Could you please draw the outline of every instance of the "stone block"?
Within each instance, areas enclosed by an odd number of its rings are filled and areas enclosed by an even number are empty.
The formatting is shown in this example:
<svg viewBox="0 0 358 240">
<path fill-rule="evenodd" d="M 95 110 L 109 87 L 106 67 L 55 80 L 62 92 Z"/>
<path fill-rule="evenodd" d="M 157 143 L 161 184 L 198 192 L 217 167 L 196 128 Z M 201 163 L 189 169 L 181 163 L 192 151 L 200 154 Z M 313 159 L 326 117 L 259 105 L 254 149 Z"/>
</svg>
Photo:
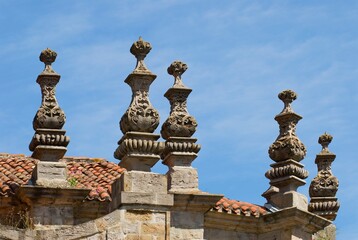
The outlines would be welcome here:
<svg viewBox="0 0 358 240">
<path fill-rule="evenodd" d="M 107 229 L 107 236 L 106 234 L 107 240 L 121 240 L 125 238 L 122 230 L 121 226 L 113 226 Z"/>
<path fill-rule="evenodd" d="M 312 239 L 315 240 L 336 240 L 336 229 L 335 225 L 331 224 L 330 225 L 326 227 L 322 230 L 318 232 L 315 234 L 314 235 Z"/>
<path fill-rule="evenodd" d="M 130 234 L 126 236 L 125 240 L 153 240 L 152 236 L 150 235 L 140 235 L 134 234 Z"/>
<path fill-rule="evenodd" d="M 57 205 L 43 206 L 39 205 L 41 206 L 35 206 L 33 210 L 33 219 L 35 224 L 50 225 L 72 225 L 74 222 L 73 207 L 71 206 L 61 206 Z"/>
<path fill-rule="evenodd" d="M 295 191 L 289 191 L 287 192 L 281 193 L 277 193 L 271 196 L 270 199 L 270 203 L 277 207 L 281 208 L 282 209 L 284 208 L 295 207 L 301 210 L 306 211 L 307 211 L 308 207 L 308 201 L 306 196 L 302 194 Z"/>
<path fill-rule="evenodd" d="M 175 211 L 171 213 L 171 222 L 170 235 L 170 239 L 203 239 L 204 235 L 204 214 L 199 212 L 176 211 Z"/>
<path fill-rule="evenodd" d="M 125 214 L 126 221 L 127 220 L 131 222 L 136 222 L 138 221 L 143 222 L 147 222 L 152 220 L 153 218 L 153 213 L 148 211 L 132 211 L 128 210 Z"/>
<path fill-rule="evenodd" d="M 154 193 L 152 192 L 159 193 L 167 193 L 167 179 L 165 175 L 148 172 L 134 171 L 130 171 L 128 172 L 124 172 L 121 177 L 122 182 L 121 183 L 122 187 L 122 191 L 127 192 L 139 192 Z"/>
<path fill-rule="evenodd" d="M 141 233 L 143 234 L 147 234 L 163 236 L 165 235 L 165 224 L 161 223 L 142 223 L 141 229 Z"/>
<path fill-rule="evenodd" d="M 196 169 L 191 167 L 185 167 L 175 166 L 170 169 L 167 174 L 168 178 L 168 190 L 171 192 L 188 192 L 199 191 L 198 186 L 198 174 Z"/>
<path fill-rule="evenodd" d="M 172 206 L 173 204 L 173 195 L 169 194 L 163 194 L 152 192 L 154 193 L 145 193 L 125 192 L 121 192 L 120 200 L 121 204 L 136 204 L 151 205 Z"/>
<path fill-rule="evenodd" d="M 175 212 L 174 210 L 171 214 L 171 226 L 173 226 L 177 228 L 203 228 L 204 224 L 204 214 L 199 212 L 176 211 Z"/>
<path fill-rule="evenodd" d="M 67 178 L 67 173 L 66 164 L 62 162 L 38 162 L 33 172 L 33 179 L 36 185 L 47 187 L 68 187 Z"/>
<path fill-rule="evenodd" d="M 185 229 L 175 228 L 171 228 L 170 231 L 170 239 L 173 240 L 181 240 L 185 239 L 196 240 L 203 240 L 204 238 L 204 229 Z"/>
</svg>

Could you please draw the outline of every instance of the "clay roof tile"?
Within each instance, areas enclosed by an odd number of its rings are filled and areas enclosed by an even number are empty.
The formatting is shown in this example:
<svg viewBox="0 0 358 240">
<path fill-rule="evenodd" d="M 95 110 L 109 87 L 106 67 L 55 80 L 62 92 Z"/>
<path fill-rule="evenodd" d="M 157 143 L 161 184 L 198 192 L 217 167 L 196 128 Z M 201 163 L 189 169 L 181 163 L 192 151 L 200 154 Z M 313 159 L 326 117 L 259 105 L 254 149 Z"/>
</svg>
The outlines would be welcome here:
<svg viewBox="0 0 358 240">
<path fill-rule="evenodd" d="M 261 206 L 249 203 L 235 200 L 231 200 L 227 198 L 223 197 L 216 204 L 212 209 L 212 211 L 223 212 L 229 214 L 230 214 L 234 213 L 239 215 L 243 214 L 245 216 L 251 216 L 258 217 L 267 213 L 267 209 Z"/>
<path fill-rule="evenodd" d="M 68 179 L 75 178 L 77 182 L 75 187 L 80 188 L 88 188 L 92 189 L 87 198 L 88 200 L 111 201 L 111 186 L 115 180 L 119 178 L 121 174 L 125 169 L 120 167 L 117 165 L 100 158 L 74 157 L 65 157 L 61 160 L 66 161 L 68 173 Z M 0 153 L 0 196 L 9 196 L 13 194 L 13 189 L 16 189 L 18 186 L 27 184 L 31 178 L 33 169 L 34 169 L 38 160 L 25 156 L 22 154 L 14 154 Z"/>
</svg>

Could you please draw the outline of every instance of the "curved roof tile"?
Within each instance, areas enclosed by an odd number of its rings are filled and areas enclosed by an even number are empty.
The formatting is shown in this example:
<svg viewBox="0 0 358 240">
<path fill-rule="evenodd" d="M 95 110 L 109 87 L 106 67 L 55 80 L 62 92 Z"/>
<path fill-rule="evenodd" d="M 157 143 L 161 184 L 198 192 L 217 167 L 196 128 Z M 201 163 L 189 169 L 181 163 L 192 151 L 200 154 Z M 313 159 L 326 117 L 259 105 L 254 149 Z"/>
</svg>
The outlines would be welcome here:
<svg viewBox="0 0 358 240">
<path fill-rule="evenodd" d="M 224 198 L 220 199 L 212 209 L 212 211 L 223 212 L 231 214 L 235 214 L 239 215 L 250 216 L 259 217 L 268 213 L 267 209 L 265 207 L 253 204 L 246 202 L 234 200 L 231 200 L 227 198 L 223 197 Z"/>
<path fill-rule="evenodd" d="M 91 191 L 87 197 L 88 200 L 111 201 L 111 186 L 115 180 L 119 178 L 121 174 L 126 170 L 114 163 L 109 162 L 104 159 L 100 158 L 74 157 L 65 157 L 61 160 L 66 162 L 68 173 L 68 181 L 71 186 L 77 188 L 84 188 L 91 189 Z M 34 169 L 38 160 L 21 154 L 14 154 L 0 153 L 0 196 L 4 196 L 6 197 L 14 194 L 17 187 L 28 184 L 31 178 L 33 169 Z"/>
</svg>

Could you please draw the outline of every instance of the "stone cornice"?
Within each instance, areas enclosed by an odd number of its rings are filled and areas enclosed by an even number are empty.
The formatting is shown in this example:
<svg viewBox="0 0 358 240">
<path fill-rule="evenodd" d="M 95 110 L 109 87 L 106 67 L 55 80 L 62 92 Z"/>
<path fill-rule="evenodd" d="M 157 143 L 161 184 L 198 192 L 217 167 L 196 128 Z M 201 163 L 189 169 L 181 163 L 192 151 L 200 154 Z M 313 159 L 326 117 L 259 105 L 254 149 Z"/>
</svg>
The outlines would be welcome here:
<svg viewBox="0 0 358 240">
<path fill-rule="evenodd" d="M 297 227 L 308 233 L 313 234 L 323 229 L 333 222 L 326 220 L 326 219 L 306 211 L 303 211 L 295 207 L 287 208 L 273 213 L 269 213 L 258 218 L 241 215 L 222 213 L 214 211 L 208 211 L 205 215 L 205 227 L 233 231 L 257 234 L 261 234 L 278 230 L 282 232 L 283 226 L 287 229 L 292 229 Z"/>
</svg>

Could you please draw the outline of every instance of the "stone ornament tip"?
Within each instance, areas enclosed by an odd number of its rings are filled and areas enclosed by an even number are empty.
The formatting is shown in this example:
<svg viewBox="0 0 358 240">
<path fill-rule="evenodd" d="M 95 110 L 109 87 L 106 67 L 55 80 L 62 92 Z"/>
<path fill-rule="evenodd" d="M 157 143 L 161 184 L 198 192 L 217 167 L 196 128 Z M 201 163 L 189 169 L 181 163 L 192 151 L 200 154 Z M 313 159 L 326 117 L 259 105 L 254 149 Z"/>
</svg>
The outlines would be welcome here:
<svg viewBox="0 0 358 240">
<path fill-rule="evenodd" d="M 187 64 L 183 63 L 185 62 L 178 61 L 174 61 L 167 69 L 168 74 L 169 74 L 175 77 L 174 87 L 185 87 L 181 79 L 181 76 L 188 68 Z"/>
<path fill-rule="evenodd" d="M 55 62 L 57 55 L 58 54 L 54 51 L 48 48 L 46 48 L 46 49 L 42 51 L 39 57 L 40 61 L 44 63 L 46 64 L 44 65 L 50 65 L 54 62 Z"/>
<path fill-rule="evenodd" d="M 288 102 L 292 103 L 293 101 L 297 99 L 297 95 L 294 91 L 290 90 L 285 90 L 283 91 L 278 94 L 278 98 L 284 102 Z"/>
<path fill-rule="evenodd" d="M 325 132 L 325 133 L 320 136 L 318 140 L 318 143 L 321 144 L 322 148 L 322 152 L 323 151 L 329 152 L 328 146 L 331 142 L 333 138 L 334 137 L 329 134 Z"/>
<path fill-rule="evenodd" d="M 150 43 L 143 40 L 142 37 L 139 37 L 139 40 L 133 43 L 130 49 L 130 51 L 137 59 L 140 58 L 144 59 L 148 53 L 149 53 L 152 48 L 152 47 Z"/>
<path fill-rule="evenodd" d="M 291 106 L 291 103 L 295 100 L 297 99 L 297 95 L 294 91 L 290 90 L 284 90 L 278 94 L 278 98 L 283 101 L 284 104 L 284 108 L 281 113 L 292 113 L 294 112 Z"/>
<path fill-rule="evenodd" d="M 146 56 L 150 51 L 152 48 L 150 43 L 143 40 L 142 37 L 139 37 L 139 40 L 133 43 L 130 49 L 130 52 L 136 57 L 137 61 L 136 68 L 135 66 L 134 72 L 139 73 L 150 73 L 149 69 L 146 66 L 144 62 L 144 60 Z"/>
</svg>

